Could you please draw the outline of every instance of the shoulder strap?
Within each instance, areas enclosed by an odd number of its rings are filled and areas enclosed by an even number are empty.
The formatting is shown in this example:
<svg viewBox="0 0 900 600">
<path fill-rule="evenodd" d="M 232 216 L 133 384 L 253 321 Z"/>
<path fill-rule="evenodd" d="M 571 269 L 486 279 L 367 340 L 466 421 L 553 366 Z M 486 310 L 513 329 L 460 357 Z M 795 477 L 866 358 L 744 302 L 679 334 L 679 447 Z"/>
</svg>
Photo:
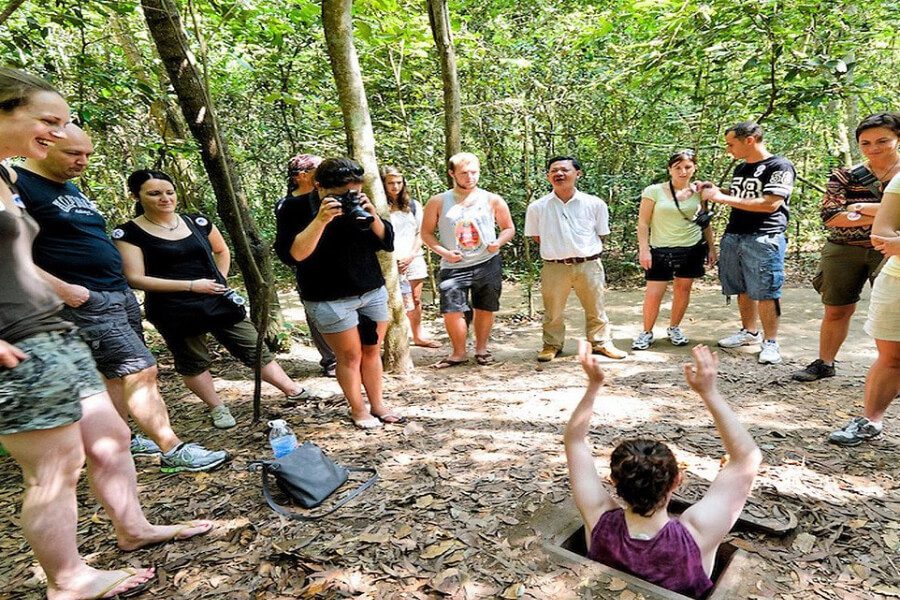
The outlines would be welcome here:
<svg viewBox="0 0 900 600">
<path fill-rule="evenodd" d="M 260 462 L 263 492 L 264 497 L 270 508 L 279 514 L 288 518 L 295 520 L 309 521 L 316 520 L 331 514 L 375 484 L 378 478 L 377 471 L 373 468 L 368 468 L 352 467 L 346 469 L 350 472 L 364 472 L 371 473 L 372 476 L 340 499 L 335 505 L 325 512 L 315 515 L 304 515 L 293 511 L 289 508 L 274 501 L 269 487 L 268 478 L 268 464 L 264 462 Z"/>
<path fill-rule="evenodd" d="M 417 206 L 415 201 L 414 200 L 410 200 L 410 211 L 413 216 L 417 216 Z"/>
<path fill-rule="evenodd" d="M 13 184 L 11 177 L 8 170 L 8 166 L 0 164 L 0 179 L 9 187 L 11 192 L 14 193 L 15 184 Z"/>
<path fill-rule="evenodd" d="M 881 183 L 875 174 L 863 164 L 861 164 L 849 170 L 850 180 L 867 188 L 877 200 L 881 201 L 883 196 L 883 192 Z"/>
<path fill-rule="evenodd" d="M 219 270 L 212 255 L 212 248 L 207 236 L 203 235 L 199 228 L 190 216 L 186 215 L 180 215 L 185 222 L 192 234 L 199 242 L 204 249 L 207 260 L 214 276 L 220 283 L 227 286 L 227 282 Z"/>
</svg>

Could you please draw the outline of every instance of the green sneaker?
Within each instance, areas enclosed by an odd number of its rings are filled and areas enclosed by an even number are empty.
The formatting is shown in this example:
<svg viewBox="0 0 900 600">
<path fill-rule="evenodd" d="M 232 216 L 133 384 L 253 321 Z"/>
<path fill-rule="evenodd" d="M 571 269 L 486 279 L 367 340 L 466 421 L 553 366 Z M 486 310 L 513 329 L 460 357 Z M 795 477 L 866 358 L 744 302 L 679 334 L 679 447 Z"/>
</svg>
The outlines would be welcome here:
<svg viewBox="0 0 900 600">
<path fill-rule="evenodd" d="M 165 473 L 175 473 L 183 471 L 196 472 L 210 470 L 224 463 L 230 457 L 226 451 L 210 451 L 195 443 L 182 443 L 171 450 L 161 455 L 161 471 Z"/>
</svg>

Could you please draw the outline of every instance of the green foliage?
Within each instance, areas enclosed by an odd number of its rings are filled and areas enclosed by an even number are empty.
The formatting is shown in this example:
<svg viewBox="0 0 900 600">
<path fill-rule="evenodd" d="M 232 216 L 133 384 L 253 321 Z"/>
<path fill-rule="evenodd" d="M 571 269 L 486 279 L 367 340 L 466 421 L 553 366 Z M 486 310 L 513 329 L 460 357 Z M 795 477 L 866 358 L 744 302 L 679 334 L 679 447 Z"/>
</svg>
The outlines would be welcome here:
<svg viewBox="0 0 900 600">
<path fill-rule="evenodd" d="M 626 257 L 633 254 L 638 194 L 645 185 L 663 179 L 665 159 L 673 150 L 688 146 L 700 152 L 701 176 L 721 181 L 732 166 L 720 143 L 724 127 L 743 118 L 762 118 L 772 150 L 792 158 L 805 179 L 822 185 L 830 168 L 841 161 L 840 127 L 853 128 L 861 115 L 894 108 L 898 76 L 897 5 L 887 0 L 860 3 L 847 0 L 720 0 L 490 1 L 455 0 L 450 6 L 462 87 L 464 147 L 483 156 L 482 185 L 506 197 L 521 228 L 526 204 L 548 190 L 542 161 L 555 153 L 580 155 L 587 169 L 580 187 L 609 200 L 613 222 L 610 249 Z M 320 24 L 320 4 L 309 0 L 185 0 L 180 6 L 193 51 L 204 72 L 257 221 L 270 238 L 274 231 L 273 203 L 284 193 L 286 159 L 300 151 L 332 156 L 346 151 L 343 127 Z M 47 76 L 63 89 L 79 119 L 91 129 L 98 150 L 83 182 L 114 223 L 128 217 L 131 206 L 123 181 L 133 168 L 152 166 L 172 169 L 178 160 L 190 161 L 201 210 L 215 212 L 193 141 L 164 136 L 156 117 L 170 92 L 136 2 L 58 0 L 50 6 L 26 3 L 6 22 L 0 40 L 2 60 Z M 444 188 L 442 84 L 424 4 L 407 0 L 358 0 L 354 7 L 355 36 L 381 159 L 406 171 L 415 196 L 422 200 Z M 817 209 L 819 192 L 800 184 L 793 202 L 792 244 L 813 248 L 820 236 Z M 520 235 L 509 256 L 518 268 L 526 269 Z M 125 36 L 138 46 L 138 64 L 126 54 L 117 36 Z"/>
</svg>

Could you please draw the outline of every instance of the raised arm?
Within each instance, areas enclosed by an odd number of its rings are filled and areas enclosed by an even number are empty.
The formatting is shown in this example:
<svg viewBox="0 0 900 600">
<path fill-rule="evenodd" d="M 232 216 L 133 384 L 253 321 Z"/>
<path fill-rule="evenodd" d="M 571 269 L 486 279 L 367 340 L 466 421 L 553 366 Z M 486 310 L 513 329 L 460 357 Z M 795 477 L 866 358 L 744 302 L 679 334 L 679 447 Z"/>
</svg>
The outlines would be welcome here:
<svg viewBox="0 0 900 600">
<path fill-rule="evenodd" d="M 692 534 L 700 549 L 705 566 L 711 567 L 717 547 L 736 521 L 745 503 L 762 459 L 761 452 L 748 432 L 719 393 L 716 383 L 718 357 L 705 346 L 699 345 L 692 350 L 694 365 L 684 365 L 685 379 L 692 389 L 699 394 L 711 415 L 729 458 L 728 462 L 719 472 L 703 498 L 683 513 L 681 520 Z"/>
<path fill-rule="evenodd" d="M 595 398 L 604 380 L 604 376 L 600 364 L 592 354 L 590 344 L 582 339 L 579 345 L 579 359 L 588 379 L 588 385 L 583 397 L 573 412 L 565 430 L 564 439 L 570 485 L 576 506 L 581 514 L 588 539 L 593 528 L 602 514 L 607 511 L 616 508 L 616 504 L 606 489 L 604 484 L 595 467 L 592 454 L 587 439 Z"/>
<path fill-rule="evenodd" d="M 290 256 L 299 263 L 309 257 L 315 250 L 327 225 L 335 218 L 342 214 L 341 203 L 334 198 L 326 197 L 320 204 L 319 209 L 315 217 L 309 225 L 294 237 L 289 250 Z"/>
<path fill-rule="evenodd" d="M 755 198 L 740 198 L 726 194 L 716 186 L 711 183 L 701 191 L 701 196 L 704 201 L 724 204 L 736 208 L 751 212 L 766 213 L 773 213 L 779 209 L 784 202 L 785 198 L 781 196 L 772 194 L 765 194 L 764 196 Z"/>
</svg>

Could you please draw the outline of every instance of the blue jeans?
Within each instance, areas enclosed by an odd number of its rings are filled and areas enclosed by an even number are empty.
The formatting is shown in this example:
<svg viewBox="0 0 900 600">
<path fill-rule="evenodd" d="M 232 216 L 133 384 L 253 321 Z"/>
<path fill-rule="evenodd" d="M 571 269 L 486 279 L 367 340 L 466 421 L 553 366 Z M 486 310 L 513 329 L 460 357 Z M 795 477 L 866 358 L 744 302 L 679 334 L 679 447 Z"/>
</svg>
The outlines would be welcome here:
<svg viewBox="0 0 900 600">
<path fill-rule="evenodd" d="M 784 260 L 786 249 L 786 239 L 783 233 L 775 234 L 739 234 L 727 233 L 720 239 L 719 272 L 723 295 L 747 294 L 752 300 L 772 300 L 780 298 L 784 277 Z"/>
</svg>

